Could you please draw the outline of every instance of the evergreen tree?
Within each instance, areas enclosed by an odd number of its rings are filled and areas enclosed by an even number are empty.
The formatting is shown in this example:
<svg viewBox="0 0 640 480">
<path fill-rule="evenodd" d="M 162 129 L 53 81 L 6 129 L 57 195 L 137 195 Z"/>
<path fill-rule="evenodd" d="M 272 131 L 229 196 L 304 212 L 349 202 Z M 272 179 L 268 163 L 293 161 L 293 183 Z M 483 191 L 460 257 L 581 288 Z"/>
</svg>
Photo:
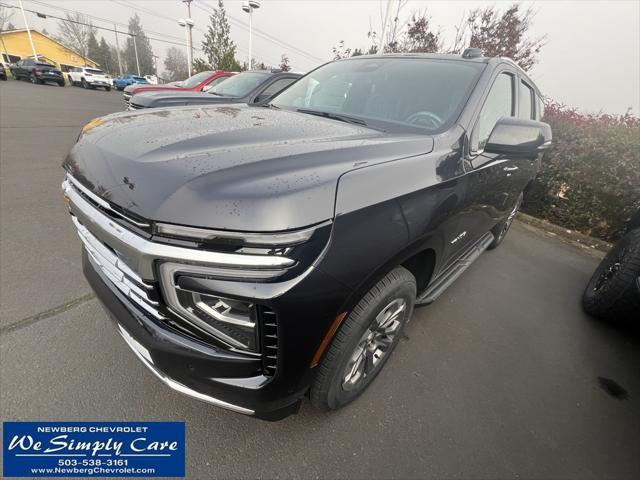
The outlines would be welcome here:
<svg viewBox="0 0 640 480">
<path fill-rule="evenodd" d="M 230 27 L 222 0 L 218 0 L 218 5 L 210 16 L 210 24 L 202 44 L 203 49 L 209 63 L 213 68 L 230 71 L 238 71 L 241 67 L 235 57 L 236 53 L 236 46 L 230 35 Z"/>
<path fill-rule="evenodd" d="M 138 59 L 140 70 L 139 75 L 150 75 L 155 73 L 153 57 L 153 51 L 149 39 L 145 34 L 139 17 L 136 13 L 129 21 L 128 30 L 129 35 L 127 38 L 123 54 L 123 65 L 127 73 L 138 74 L 135 51 L 137 46 Z M 134 39 L 134 35 L 136 44 L 134 46 Z"/>
</svg>

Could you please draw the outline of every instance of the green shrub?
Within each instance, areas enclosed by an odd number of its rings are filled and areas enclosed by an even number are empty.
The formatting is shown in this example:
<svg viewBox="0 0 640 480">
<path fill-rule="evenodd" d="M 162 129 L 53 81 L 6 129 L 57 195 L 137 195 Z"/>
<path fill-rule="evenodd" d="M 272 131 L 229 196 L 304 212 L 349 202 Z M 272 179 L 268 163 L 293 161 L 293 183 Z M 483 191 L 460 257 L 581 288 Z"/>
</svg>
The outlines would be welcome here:
<svg viewBox="0 0 640 480">
<path fill-rule="evenodd" d="M 624 233 L 626 222 L 640 207 L 640 119 L 630 114 L 617 117 L 606 115 L 581 115 L 574 110 L 555 103 L 548 103 L 546 107 L 544 121 L 551 125 L 553 132 L 553 145 L 544 155 L 541 170 L 528 193 L 523 208 L 524 212 L 570 229 L 609 241 L 615 241 Z"/>
</svg>

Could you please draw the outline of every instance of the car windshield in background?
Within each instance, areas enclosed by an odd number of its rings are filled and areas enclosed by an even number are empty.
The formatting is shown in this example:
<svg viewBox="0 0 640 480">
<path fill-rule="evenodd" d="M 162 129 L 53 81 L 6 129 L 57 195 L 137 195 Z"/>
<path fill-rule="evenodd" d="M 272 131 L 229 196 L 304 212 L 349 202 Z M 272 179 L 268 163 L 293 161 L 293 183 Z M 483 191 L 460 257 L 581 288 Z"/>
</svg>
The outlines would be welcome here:
<svg viewBox="0 0 640 480">
<path fill-rule="evenodd" d="M 133 76 L 135 77 L 132 77 L 134 80 L 143 82 L 147 82 L 147 80 L 145 78 L 141 77 Z"/>
<path fill-rule="evenodd" d="M 208 91 L 208 93 L 215 95 L 231 97 L 241 97 L 247 94 L 264 82 L 269 75 L 267 72 L 243 72 L 227 79 L 223 82 L 215 86 Z"/>
<path fill-rule="evenodd" d="M 51 64 L 45 63 L 35 63 L 36 66 L 40 67 L 44 67 L 55 68 L 55 66 Z"/>
<path fill-rule="evenodd" d="M 185 88 L 189 88 L 194 87 L 202 82 L 214 73 L 210 71 L 203 71 L 192 76 L 181 82 L 180 83 L 180 87 Z"/>
<path fill-rule="evenodd" d="M 91 69 L 87 68 L 86 71 L 88 73 L 99 75 L 103 75 L 105 73 L 101 70 L 97 69 Z"/>
<path fill-rule="evenodd" d="M 412 130 L 416 127 L 435 133 L 446 129 L 455 121 L 471 91 L 484 65 L 467 62 L 422 58 L 396 58 L 361 58 L 331 63 L 321 67 L 304 77 L 272 100 L 271 104 L 277 107 L 303 111 L 304 113 L 333 115 L 338 120 L 359 119 L 365 124 L 374 128 L 398 130 Z"/>
</svg>

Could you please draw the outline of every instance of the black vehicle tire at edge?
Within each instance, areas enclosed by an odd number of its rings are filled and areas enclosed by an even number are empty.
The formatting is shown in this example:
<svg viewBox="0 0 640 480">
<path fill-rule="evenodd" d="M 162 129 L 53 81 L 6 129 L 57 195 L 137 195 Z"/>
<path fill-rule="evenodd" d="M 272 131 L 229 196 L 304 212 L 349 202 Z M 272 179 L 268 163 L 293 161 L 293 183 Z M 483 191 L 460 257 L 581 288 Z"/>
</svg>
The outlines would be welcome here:
<svg viewBox="0 0 640 480">
<path fill-rule="evenodd" d="M 29 77 L 30 80 L 32 84 L 37 85 L 35 84 L 40 84 L 40 81 L 36 78 L 35 74 L 31 73 Z"/>
<path fill-rule="evenodd" d="M 396 346 L 400 338 L 404 327 L 412 315 L 416 296 L 416 282 L 414 277 L 408 270 L 399 266 L 390 272 L 366 293 L 345 319 L 336 333 L 321 364 L 317 367 L 318 371 L 310 390 L 310 400 L 315 407 L 324 410 L 331 410 L 338 409 L 356 399 L 369 385 L 383 368 Z M 386 353 L 369 377 L 364 378 L 359 386 L 349 392 L 342 388 L 344 371 L 363 334 L 376 319 L 376 315 L 380 313 L 390 301 L 396 298 L 402 298 L 407 301 L 402 320 Z"/>
<path fill-rule="evenodd" d="M 494 235 L 494 239 L 491 244 L 487 248 L 488 250 L 492 250 L 498 247 L 502 243 L 506 236 L 518 212 L 523 200 L 523 193 L 521 192 L 518 198 L 514 207 L 510 212 L 509 216 L 504 220 L 496 225 L 492 230 L 492 232 Z"/>
<path fill-rule="evenodd" d="M 640 228 L 635 228 L 621 238 L 607 254 L 595 270 L 583 293 L 582 304 L 586 313 L 599 318 L 613 322 L 623 322 L 632 320 L 633 314 L 637 317 L 640 312 L 640 293 L 636 284 L 636 280 L 640 275 Z M 605 275 L 604 283 L 598 287 L 599 283 Z"/>
<path fill-rule="evenodd" d="M 82 77 L 81 83 L 81 87 L 85 89 L 88 89 L 88 85 L 85 79 L 83 78 Z"/>
</svg>

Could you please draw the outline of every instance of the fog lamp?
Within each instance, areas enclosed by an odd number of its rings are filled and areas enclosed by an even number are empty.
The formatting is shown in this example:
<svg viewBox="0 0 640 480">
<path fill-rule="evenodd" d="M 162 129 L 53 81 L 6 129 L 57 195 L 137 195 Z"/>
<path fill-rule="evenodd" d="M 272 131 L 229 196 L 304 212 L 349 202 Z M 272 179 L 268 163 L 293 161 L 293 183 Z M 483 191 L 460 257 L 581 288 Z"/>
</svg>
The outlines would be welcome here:
<svg viewBox="0 0 640 480">
<path fill-rule="evenodd" d="M 203 330 L 227 343 L 231 346 L 240 349 L 252 351 L 258 351 L 258 345 L 256 323 L 257 313 L 253 303 L 185 290 L 176 289 L 177 298 L 184 311 L 188 312 L 191 321 Z"/>
</svg>

